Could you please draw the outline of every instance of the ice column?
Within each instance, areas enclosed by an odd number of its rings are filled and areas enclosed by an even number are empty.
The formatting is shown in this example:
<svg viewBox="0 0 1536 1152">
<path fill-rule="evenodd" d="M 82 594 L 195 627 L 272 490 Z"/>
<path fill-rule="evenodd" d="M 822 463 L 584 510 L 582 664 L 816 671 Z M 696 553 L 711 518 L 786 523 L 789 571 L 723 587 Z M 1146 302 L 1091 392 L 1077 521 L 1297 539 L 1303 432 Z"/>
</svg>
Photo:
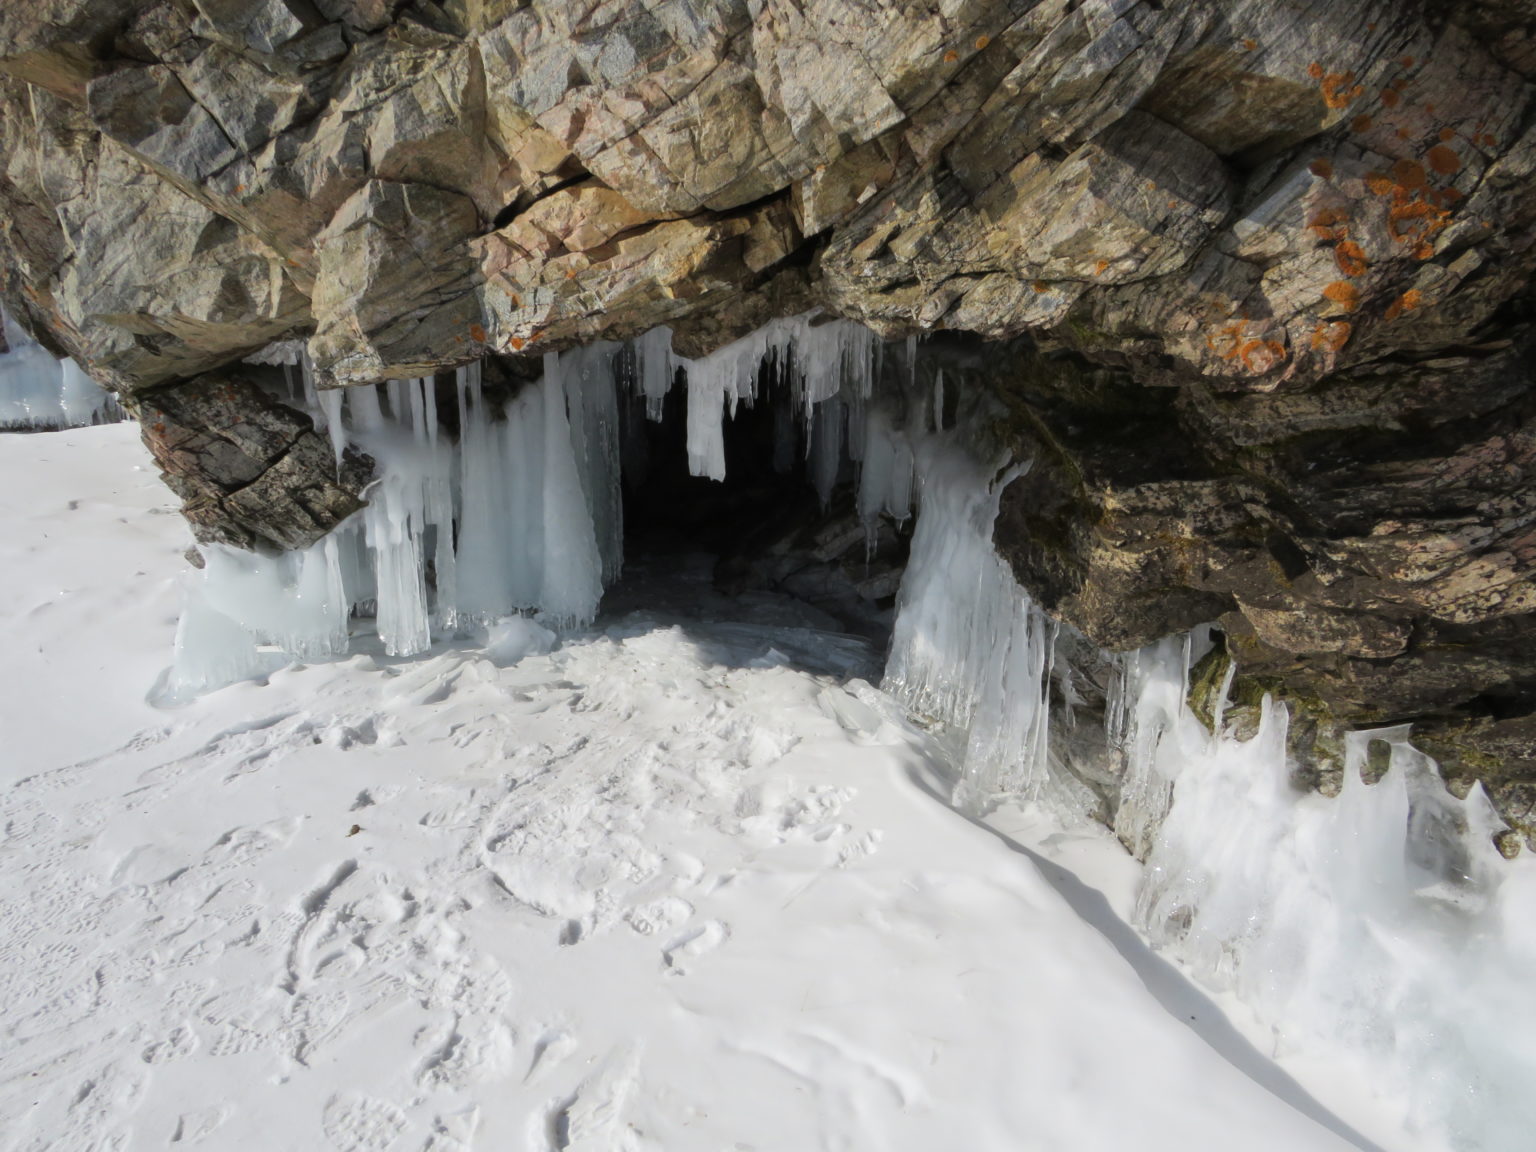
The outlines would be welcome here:
<svg viewBox="0 0 1536 1152">
<path fill-rule="evenodd" d="M 929 437 L 918 445 L 923 502 L 902 583 L 884 687 L 918 711 L 967 734 L 957 801 L 971 810 L 983 809 L 1002 793 L 1036 795 L 1047 779 L 1049 696 L 1055 627 L 1033 604 L 993 549 L 991 536 L 1001 490 L 1018 470 L 992 481 L 997 469 L 976 461 L 956 438 Z"/>
</svg>

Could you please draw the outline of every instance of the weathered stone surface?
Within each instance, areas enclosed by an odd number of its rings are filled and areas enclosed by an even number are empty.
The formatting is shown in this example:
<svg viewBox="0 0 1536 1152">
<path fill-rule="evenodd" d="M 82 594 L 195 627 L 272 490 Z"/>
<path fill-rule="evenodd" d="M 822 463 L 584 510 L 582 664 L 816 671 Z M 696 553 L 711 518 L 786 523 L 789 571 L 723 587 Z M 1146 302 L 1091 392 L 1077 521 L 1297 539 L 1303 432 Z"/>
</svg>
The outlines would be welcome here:
<svg viewBox="0 0 1536 1152">
<path fill-rule="evenodd" d="M 372 474 L 373 460 L 350 448 L 338 470 L 329 439 L 316 433 L 309 417 L 272 401 L 256 384 L 234 373 L 220 373 L 193 383 L 157 389 L 141 394 L 136 405 L 143 438 L 170 485 L 183 500 L 183 511 L 199 541 L 231 544 L 243 548 L 292 549 L 308 546 L 362 506 L 362 491 Z"/>
<path fill-rule="evenodd" d="M 318 273 L 312 298 L 317 330 L 309 345 L 317 368 L 324 374 L 355 378 L 383 374 L 385 368 L 425 373 L 440 359 L 442 340 L 450 336 L 461 352 L 473 338 L 483 342 L 480 307 L 472 290 L 478 282 L 478 270 L 468 251 L 452 241 L 474 226 L 477 212 L 467 197 L 428 185 L 374 181 L 355 193 L 317 240 Z"/>
</svg>

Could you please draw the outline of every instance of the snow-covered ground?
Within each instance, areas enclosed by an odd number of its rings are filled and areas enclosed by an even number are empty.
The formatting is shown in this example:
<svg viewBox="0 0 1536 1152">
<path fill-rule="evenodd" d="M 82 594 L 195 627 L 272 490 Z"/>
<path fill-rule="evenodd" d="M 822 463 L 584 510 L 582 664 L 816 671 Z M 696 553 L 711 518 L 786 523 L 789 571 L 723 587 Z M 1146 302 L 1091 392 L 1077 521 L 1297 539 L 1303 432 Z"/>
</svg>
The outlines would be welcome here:
<svg viewBox="0 0 1536 1152">
<path fill-rule="evenodd" d="M 0 605 L 6 648 L 0 675 L 0 1149 L 518 1150 L 1141 1150 L 1413 1148 L 1386 1110 L 1323 1067 L 1283 1069 L 1124 924 L 1136 870 L 1106 836 L 1052 830 L 1033 814 L 1003 813 L 1008 836 L 966 820 L 943 803 L 938 746 L 874 688 L 879 656 L 784 600 L 742 598 L 725 624 L 700 577 L 622 588 L 600 624 L 555 648 L 530 625 L 397 661 L 363 639 L 348 660 L 291 669 L 166 710 L 145 702 L 170 655 L 188 534 L 129 425 L 0 439 Z"/>
</svg>

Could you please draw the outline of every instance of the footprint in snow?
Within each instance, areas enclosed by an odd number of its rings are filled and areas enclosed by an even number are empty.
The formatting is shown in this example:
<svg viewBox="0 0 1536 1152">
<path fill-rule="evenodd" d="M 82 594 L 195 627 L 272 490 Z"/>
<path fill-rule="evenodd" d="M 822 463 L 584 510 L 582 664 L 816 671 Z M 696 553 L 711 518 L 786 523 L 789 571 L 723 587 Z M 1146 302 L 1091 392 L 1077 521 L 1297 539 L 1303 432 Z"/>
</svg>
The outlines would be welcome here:
<svg viewBox="0 0 1536 1152">
<path fill-rule="evenodd" d="M 693 961 L 719 947 L 729 938 L 729 929 L 723 922 L 712 920 L 684 932 L 675 938 L 662 951 L 663 964 L 674 973 L 686 974 Z"/>
</svg>

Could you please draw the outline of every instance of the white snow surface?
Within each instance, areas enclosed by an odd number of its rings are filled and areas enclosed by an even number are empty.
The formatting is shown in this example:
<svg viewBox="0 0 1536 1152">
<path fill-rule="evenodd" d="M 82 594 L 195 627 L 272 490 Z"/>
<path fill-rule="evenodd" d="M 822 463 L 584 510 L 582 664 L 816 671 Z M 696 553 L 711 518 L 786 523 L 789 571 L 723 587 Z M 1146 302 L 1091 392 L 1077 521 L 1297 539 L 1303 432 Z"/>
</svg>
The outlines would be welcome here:
<svg viewBox="0 0 1536 1152">
<path fill-rule="evenodd" d="M 470 1149 L 695 1150 L 1315 1150 L 1419 1147 L 1337 1069 L 1274 1065 L 1211 1002 L 1126 928 L 1136 869 L 1106 836 L 1053 829 L 1028 812 L 1001 810 L 995 832 L 948 808 L 938 742 L 911 726 L 891 699 L 851 674 L 878 676 L 876 655 L 783 600 L 745 597 L 717 624 L 704 580 L 626 598 L 592 629 L 560 639 L 526 620 L 403 661 L 362 635 L 346 660 L 284 669 L 165 710 L 145 702 L 171 651 L 187 533 L 130 425 L 0 438 L 0 603 L 8 651 L 0 676 L 0 1149 L 337 1149 L 341 1152 L 465 1152 Z M 1294 1072 L 1346 1119 L 1315 1103 Z"/>
</svg>

